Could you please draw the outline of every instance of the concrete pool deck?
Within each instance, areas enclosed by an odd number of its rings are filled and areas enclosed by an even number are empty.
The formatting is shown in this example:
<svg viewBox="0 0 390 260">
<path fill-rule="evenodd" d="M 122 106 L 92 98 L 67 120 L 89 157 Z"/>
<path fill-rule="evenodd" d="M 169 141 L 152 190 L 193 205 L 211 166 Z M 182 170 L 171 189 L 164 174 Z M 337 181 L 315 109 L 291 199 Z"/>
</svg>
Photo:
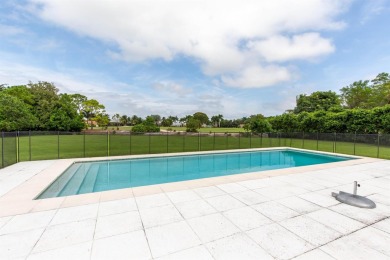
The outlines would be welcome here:
<svg viewBox="0 0 390 260">
<path fill-rule="evenodd" d="M 33 199 L 74 161 L 83 161 L 87 159 L 72 159 L 26 162 L 19 163 L 0 170 L 0 259 L 63 259 L 72 257 L 76 259 L 291 259 L 390 259 L 390 167 L 390 161 L 368 158 L 334 163 L 195 180 L 40 200 Z M 370 198 L 378 204 L 376 209 L 362 209 L 339 203 L 330 195 L 332 191 L 352 191 L 352 184 L 356 179 L 361 185 L 357 193 Z M 130 158 L 128 156 L 114 158 Z"/>
</svg>

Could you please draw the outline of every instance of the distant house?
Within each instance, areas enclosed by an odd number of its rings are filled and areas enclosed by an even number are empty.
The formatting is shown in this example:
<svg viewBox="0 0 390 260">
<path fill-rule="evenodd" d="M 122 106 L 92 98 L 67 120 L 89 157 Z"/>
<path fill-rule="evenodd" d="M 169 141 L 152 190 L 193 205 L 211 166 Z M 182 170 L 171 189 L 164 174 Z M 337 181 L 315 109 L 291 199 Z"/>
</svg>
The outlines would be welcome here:
<svg viewBox="0 0 390 260">
<path fill-rule="evenodd" d="M 92 120 L 90 120 L 84 119 L 84 122 L 89 126 L 95 127 L 99 127 L 99 126 L 96 121 Z"/>
</svg>

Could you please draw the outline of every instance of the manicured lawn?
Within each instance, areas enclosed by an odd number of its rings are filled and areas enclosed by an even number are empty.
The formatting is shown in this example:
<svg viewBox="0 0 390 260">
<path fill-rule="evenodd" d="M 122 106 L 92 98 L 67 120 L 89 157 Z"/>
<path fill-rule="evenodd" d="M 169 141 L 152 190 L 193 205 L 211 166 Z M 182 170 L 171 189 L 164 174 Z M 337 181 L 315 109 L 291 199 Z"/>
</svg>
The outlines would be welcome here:
<svg viewBox="0 0 390 260">
<path fill-rule="evenodd" d="M 262 137 L 254 136 L 250 137 L 243 134 L 219 134 L 197 133 L 193 134 L 179 133 L 162 133 L 159 135 L 148 135 L 111 134 L 107 135 L 107 133 L 83 134 L 42 135 L 23 136 L 19 138 L 19 161 L 65 158 L 106 156 L 138 154 L 199 151 L 252 148 L 284 146 L 348 154 L 353 154 L 371 157 L 377 157 L 379 152 L 379 158 L 390 159 L 390 147 L 382 146 L 372 145 L 361 143 L 346 142 L 320 141 L 306 139 L 274 138 Z M 4 138 L 4 161 L 14 161 L 16 150 L 14 145 L 18 140 L 14 137 L 12 138 Z"/>
<path fill-rule="evenodd" d="M 3 164 L 6 166 L 15 163 L 19 155 L 19 161 L 40 160 L 50 159 L 107 156 L 158 153 L 182 152 L 216 150 L 270 147 L 276 147 L 283 146 L 347 154 L 390 159 L 390 147 L 382 145 L 378 147 L 375 143 L 371 144 L 335 141 L 321 141 L 307 139 L 291 138 L 272 138 L 256 136 L 249 136 L 244 133 L 239 134 L 205 133 L 165 133 L 146 135 L 139 135 L 124 133 L 109 134 L 97 132 L 93 134 L 85 134 L 81 133 L 53 135 L 43 135 L 39 133 L 35 133 L 30 137 L 26 136 L 22 136 L 18 139 L 14 137 L 5 137 L 3 145 L 0 137 L 0 155 L 4 146 L 4 153 L 0 160 L 0 168 Z M 19 145 L 18 151 L 15 144 Z"/>
<path fill-rule="evenodd" d="M 242 128 L 227 128 L 209 127 L 204 127 L 199 129 L 198 128 L 198 132 L 205 133 L 227 133 L 233 133 L 244 132 L 246 131 Z M 168 130 L 169 128 L 169 131 L 186 131 L 186 127 L 160 127 L 161 130 Z"/>
</svg>

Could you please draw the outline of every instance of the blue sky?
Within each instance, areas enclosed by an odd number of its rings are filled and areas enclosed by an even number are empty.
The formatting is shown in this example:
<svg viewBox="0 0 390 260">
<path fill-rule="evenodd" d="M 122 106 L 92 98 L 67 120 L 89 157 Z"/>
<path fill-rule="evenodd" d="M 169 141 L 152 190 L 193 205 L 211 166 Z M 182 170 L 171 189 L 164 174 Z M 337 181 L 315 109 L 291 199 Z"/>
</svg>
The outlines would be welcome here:
<svg viewBox="0 0 390 260">
<path fill-rule="evenodd" d="M 199 111 L 212 115 L 223 114 L 225 118 L 235 118 L 261 113 L 267 116 L 279 114 L 294 107 L 296 95 L 321 90 L 331 90 L 336 91 L 354 81 L 374 78 L 379 72 L 390 72 L 390 0 L 384 0 L 245 0 L 193 0 L 117 0 L 113 1 L 61 0 L 30 0 L 22 1 L 2 0 L 0 6 L 0 84 L 14 85 L 40 81 L 54 82 L 61 92 L 83 94 L 104 104 L 108 113 L 144 116 L 152 114 L 184 116 Z"/>
</svg>

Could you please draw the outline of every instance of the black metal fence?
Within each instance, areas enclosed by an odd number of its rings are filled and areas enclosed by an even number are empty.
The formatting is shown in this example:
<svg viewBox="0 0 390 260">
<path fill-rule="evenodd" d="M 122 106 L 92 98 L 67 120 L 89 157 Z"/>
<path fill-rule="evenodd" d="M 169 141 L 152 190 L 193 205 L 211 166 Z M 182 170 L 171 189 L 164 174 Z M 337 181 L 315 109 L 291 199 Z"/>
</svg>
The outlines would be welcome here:
<svg viewBox="0 0 390 260">
<path fill-rule="evenodd" d="M 26 131 L 22 132 L 1 132 L 0 149 L 1 154 L 0 163 L 0 168 L 22 161 L 88 157 L 146 154 L 216 150 L 273 147 L 290 147 L 372 157 L 390 159 L 390 135 L 372 134 L 321 133 L 266 133 L 260 134 L 242 133 L 196 133 L 174 132 L 146 133 L 134 133 L 126 131 L 110 132 L 106 131 L 94 132 L 56 132 L 34 131 Z"/>
</svg>

